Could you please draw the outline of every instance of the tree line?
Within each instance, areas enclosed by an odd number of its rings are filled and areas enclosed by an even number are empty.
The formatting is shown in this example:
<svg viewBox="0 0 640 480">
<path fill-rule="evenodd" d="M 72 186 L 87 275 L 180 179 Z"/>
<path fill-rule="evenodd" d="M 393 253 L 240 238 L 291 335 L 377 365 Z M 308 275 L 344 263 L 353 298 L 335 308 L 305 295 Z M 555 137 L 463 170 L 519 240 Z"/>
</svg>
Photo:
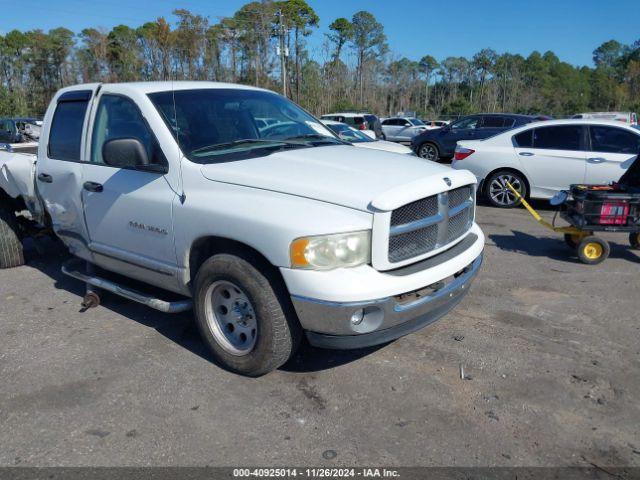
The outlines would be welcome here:
<svg viewBox="0 0 640 480">
<path fill-rule="evenodd" d="M 389 51 L 384 26 L 368 11 L 359 11 L 350 18 L 331 19 L 322 47 L 310 52 L 306 38 L 321 25 L 318 15 L 305 0 L 262 0 L 245 4 L 230 17 L 212 19 L 185 9 L 175 9 L 173 23 L 161 17 L 137 27 L 119 25 L 109 30 L 93 26 L 76 33 L 64 27 L 49 30 L 11 31 L 0 37 L 0 116 L 42 115 L 52 95 L 61 87 L 82 82 L 114 82 L 181 79 L 237 82 L 282 91 L 279 45 L 284 45 L 288 96 L 315 114 L 347 109 L 366 109 L 383 116 L 410 109 L 425 117 L 460 115 L 481 111 L 548 114 L 560 117 L 582 111 L 640 110 L 640 40 L 628 46 L 613 40 L 604 43 L 593 52 L 594 67 L 577 67 L 562 61 L 552 52 L 534 52 L 526 57 L 485 48 L 471 57 L 450 57 L 439 60 L 428 54 L 415 61 Z"/>
</svg>

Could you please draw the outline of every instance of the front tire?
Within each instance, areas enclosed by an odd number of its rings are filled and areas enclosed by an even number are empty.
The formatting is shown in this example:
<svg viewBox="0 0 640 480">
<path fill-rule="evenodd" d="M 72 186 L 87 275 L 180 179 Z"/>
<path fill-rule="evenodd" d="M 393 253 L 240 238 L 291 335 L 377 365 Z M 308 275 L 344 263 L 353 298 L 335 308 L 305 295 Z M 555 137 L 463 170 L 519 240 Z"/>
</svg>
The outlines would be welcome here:
<svg viewBox="0 0 640 480">
<path fill-rule="evenodd" d="M 195 281 L 194 307 L 197 324 L 203 339 L 218 362 L 229 370 L 246 376 L 257 377 L 272 371 L 284 364 L 296 350 L 301 336 L 300 325 L 288 306 L 282 294 L 278 296 L 279 286 L 274 274 L 257 269 L 253 262 L 232 254 L 217 254 L 208 259 L 199 269 Z"/>
<path fill-rule="evenodd" d="M 503 170 L 494 173 L 488 177 L 485 183 L 485 195 L 489 203 L 493 206 L 499 208 L 513 208 L 519 206 L 521 202 L 511 190 L 507 187 L 507 182 L 511 184 L 519 193 L 524 198 L 528 196 L 527 185 L 522 175 L 513 171 Z"/>
<path fill-rule="evenodd" d="M 0 205 L 0 269 L 6 269 L 24 265 L 24 258 L 23 247 L 20 239 L 18 225 L 15 214 L 10 208 Z"/>
<path fill-rule="evenodd" d="M 440 162 L 440 153 L 438 148 L 435 144 L 429 143 L 424 143 L 419 147 L 417 152 L 418 156 L 424 159 L 436 162 Z"/>
</svg>

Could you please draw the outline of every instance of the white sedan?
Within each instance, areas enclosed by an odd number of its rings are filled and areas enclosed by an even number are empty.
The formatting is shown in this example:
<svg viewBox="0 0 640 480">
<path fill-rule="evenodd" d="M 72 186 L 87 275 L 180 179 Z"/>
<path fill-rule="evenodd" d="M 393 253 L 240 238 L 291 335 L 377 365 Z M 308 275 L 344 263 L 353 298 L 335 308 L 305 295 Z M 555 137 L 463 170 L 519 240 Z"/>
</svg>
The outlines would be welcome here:
<svg viewBox="0 0 640 480">
<path fill-rule="evenodd" d="M 491 204 L 497 207 L 508 208 L 516 206 L 519 202 L 506 185 L 508 181 L 526 197 L 537 198 L 549 198 L 559 191 L 568 189 L 571 184 L 585 183 L 590 184 L 608 184 L 620 178 L 640 152 L 640 130 L 617 122 L 598 120 L 553 120 L 533 123 L 481 140 L 457 142 L 452 168 L 469 170 L 475 174 L 479 182 L 479 190 Z"/>
<path fill-rule="evenodd" d="M 321 120 L 323 124 L 330 129 L 343 140 L 351 143 L 357 147 L 379 150 L 396 153 L 413 155 L 415 153 L 408 147 L 397 143 L 381 140 L 377 140 L 372 138 L 363 131 L 357 130 L 344 123 L 330 120 Z"/>
</svg>

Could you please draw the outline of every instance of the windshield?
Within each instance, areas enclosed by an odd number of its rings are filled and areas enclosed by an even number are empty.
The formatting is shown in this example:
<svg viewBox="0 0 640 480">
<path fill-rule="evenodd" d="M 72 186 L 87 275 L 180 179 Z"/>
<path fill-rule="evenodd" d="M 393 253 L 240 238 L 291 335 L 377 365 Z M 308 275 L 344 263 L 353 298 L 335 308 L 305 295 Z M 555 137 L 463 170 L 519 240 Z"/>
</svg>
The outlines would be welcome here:
<svg viewBox="0 0 640 480">
<path fill-rule="evenodd" d="M 343 140 L 352 143 L 372 142 L 376 140 L 374 140 L 367 135 L 345 124 L 330 124 L 326 126 L 339 136 Z"/>
<path fill-rule="evenodd" d="M 149 97 L 175 135 L 182 151 L 190 160 L 200 163 L 210 163 L 262 156 L 284 149 L 297 148 L 306 148 L 344 143 L 312 116 L 292 102 L 271 92 L 239 89 L 197 89 L 151 93 Z"/>
<path fill-rule="evenodd" d="M 426 124 L 421 120 L 417 118 L 411 118 L 409 119 L 412 124 L 416 126 L 422 126 Z"/>
</svg>

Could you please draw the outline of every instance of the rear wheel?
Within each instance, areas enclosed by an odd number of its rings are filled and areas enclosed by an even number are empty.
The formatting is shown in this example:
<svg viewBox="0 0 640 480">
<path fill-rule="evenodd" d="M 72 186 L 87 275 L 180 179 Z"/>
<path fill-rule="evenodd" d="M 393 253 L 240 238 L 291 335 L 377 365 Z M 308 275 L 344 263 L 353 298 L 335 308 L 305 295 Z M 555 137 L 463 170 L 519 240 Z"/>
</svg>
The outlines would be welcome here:
<svg viewBox="0 0 640 480">
<path fill-rule="evenodd" d="M 427 160 L 438 162 L 440 158 L 439 150 L 437 146 L 431 143 L 423 143 L 418 149 L 418 156 Z"/>
<path fill-rule="evenodd" d="M 217 254 L 208 259 L 200 268 L 196 277 L 194 303 L 197 323 L 201 334 L 217 361 L 230 370 L 243 375 L 252 376 L 264 375 L 285 363 L 297 348 L 301 334 L 301 329 L 297 320 L 282 297 L 277 294 L 279 287 L 275 278 L 259 269 L 246 259 L 230 254 Z"/>
<path fill-rule="evenodd" d="M 521 174 L 511 171 L 499 171 L 492 174 L 486 181 L 485 193 L 487 198 L 491 205 L 500 208 L 512 208 L 518 206 L 521 202 L 513 192 L 508 188 L 507 183 L 511 184 L 523 198 L 528 195 L 526 182 Z"/>
<path fill-rule="evenodd" d="M 578 257 L 584 264 L 595 265 L 600 263 L 607 259 L 610 253 L 610 247 L 607 241 L 595 236 L 589 236 L 582 239 L 577 248 Z"/>
<path fill-rule="evenodd" d="M 0 269 L 5 269 L 20 266 L 24 264 L 24 260 L 23 247 L 20 239 L 18 225 L 15 214 L 12 209 L 0 204 Z"/>
<path fill-rule="evenodd" d="M 631 232 L 629 236 L 629 242 L 632 248 L 635 249 L 640 249 L 640 233 L 635 232 Z"/>
</svg>

